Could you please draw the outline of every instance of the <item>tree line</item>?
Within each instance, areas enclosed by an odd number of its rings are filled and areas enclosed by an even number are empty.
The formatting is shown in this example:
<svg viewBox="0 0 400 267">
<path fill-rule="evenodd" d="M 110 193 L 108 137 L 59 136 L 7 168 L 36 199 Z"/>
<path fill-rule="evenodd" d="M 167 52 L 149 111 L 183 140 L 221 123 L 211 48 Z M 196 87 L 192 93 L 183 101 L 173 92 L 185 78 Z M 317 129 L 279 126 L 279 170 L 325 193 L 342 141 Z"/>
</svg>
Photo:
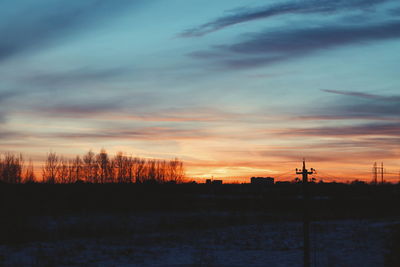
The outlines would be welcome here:
<svg viewBox="0 0 400 267">
<path fill-rule="evenodd" d="M 82 156 L 77 155 L 75 158 L 67 158 L 59 155 L 53 152 L 48 153 L 42 167 L 41 174 L 41 181 L 35 174 L 33 164 L 30 159 L 26 165 L 22 154 L 6 153 L 0 156 L 0 181 L 7 183 L 27 183 L 40 182 L 53 184 L 58 183 L 62 184 L 73 183 L 179 183 L 183 181 L 185 175 L 184 171 L 183 162 L 176 158 L 171 160 L 151 159 L 129 156 L 120 151 L 111 157 L 103 148 L 99 153 L 95 153 L 90 150 Z"/>
</svg>

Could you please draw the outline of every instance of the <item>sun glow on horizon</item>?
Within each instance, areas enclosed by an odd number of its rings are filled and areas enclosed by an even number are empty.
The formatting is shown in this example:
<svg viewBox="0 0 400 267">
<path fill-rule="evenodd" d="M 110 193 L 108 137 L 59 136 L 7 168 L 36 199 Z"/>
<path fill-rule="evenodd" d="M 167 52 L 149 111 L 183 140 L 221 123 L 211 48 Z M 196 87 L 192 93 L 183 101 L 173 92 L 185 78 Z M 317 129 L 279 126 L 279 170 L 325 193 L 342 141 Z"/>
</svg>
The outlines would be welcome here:
<svg viewBox="0 0 400 267">
<path fill-rule="evenodd" d="M 223 0 L 211 3 L 170 0 L 167 5 L 142 1 L 81 1 L 73 2 L 44 0 L 39 6 L 32 2 L 22 4 L 12 0 L 4 0 L 0 15 L 0 22 L 9 27 L 0 28 L 0 34 L 8 40 L 0 47 L 0 152 L 14 151 L 32 159 L 38 176 L 47 153 L 53 151 L 68 158 L 105 148 L 111 156 L 122 150 L 142 158 L 168 159 L 178 158 L 185 162 L 186 176 L 196 178 L 246 179 L 252 176 L 270 176 L 285 180 L 295 179 L 294 171 L 304 156 L 311 166 L 319 170 L 317 178 L 344 181 L 358 179 L 371 180 L 371 169 L 374 162 L 384 162 L 388 181 L 396 182 L 398 177 L 400 150 L 400 102 L 398 73 L 400 58 L 398 10 L 400 6 L 396 1 L 343 1 L 339 3 L 314 1 L 307 4 L 293 1 L 266 3 L 259 5 L 243 0 Z"/>
</svg>

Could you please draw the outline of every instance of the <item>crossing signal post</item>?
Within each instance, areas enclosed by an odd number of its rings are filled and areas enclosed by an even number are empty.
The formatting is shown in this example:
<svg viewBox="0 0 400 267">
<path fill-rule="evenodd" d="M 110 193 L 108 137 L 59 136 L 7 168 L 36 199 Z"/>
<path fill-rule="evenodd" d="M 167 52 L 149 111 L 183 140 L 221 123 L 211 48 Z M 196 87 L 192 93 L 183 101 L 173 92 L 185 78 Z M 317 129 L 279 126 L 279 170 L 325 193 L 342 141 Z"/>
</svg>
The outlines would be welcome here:
<svg viewBox="0 0 400 267">
<path fill-rule="evenodd" d="M 303 233 L 304 243 L 303 247 L 304 257 L 304 267 L 310 267 L 310 214 L 309 203 L 310 195 L 309 197 L 308 179 L 308 175 L 311 174 L 315 173 L 315 169 L 311 168 L 309 172 L 306 168 L 305 160 L 303 160 L 303 165 L 302 169 L 296 169 L 296 174 L 301 174 L 302 176 L 303 198 Z"/>
</svg>

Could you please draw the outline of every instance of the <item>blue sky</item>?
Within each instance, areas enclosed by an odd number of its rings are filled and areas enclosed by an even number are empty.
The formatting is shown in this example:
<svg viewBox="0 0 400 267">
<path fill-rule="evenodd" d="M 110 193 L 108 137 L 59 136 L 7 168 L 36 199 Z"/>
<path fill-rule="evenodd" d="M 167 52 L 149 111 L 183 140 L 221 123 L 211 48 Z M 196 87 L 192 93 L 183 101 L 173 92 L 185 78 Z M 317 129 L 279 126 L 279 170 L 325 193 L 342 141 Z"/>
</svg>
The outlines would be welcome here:
<svg viewBox="0 0 400 267">
<path fill-rule="evenodd" d="M 185 161 L 187 174 L 193 177 L 223 177 L 278 174 L 296 167 L 298 161 L 305 157 L 328 173 L 343 177 L 370 178 L 368 172 L 373 161 L 385 161 L 389 173 L 399 169 L 400 97 L 399 63 L 400 59 L 400 3 L 394 0 L 300 1 L 126 1 L 87 0 L 83 1 L 42 0 L 18 1 L 4 0 L 0 12 L 0 130 L 2 151 L 23 152 L 39 164 L 48 151 L 54 151 L 67 156 L 104 148 L 113 153 L 121 150 L 138 156 L 164 158 L 180 157 Z"/>
</svg>

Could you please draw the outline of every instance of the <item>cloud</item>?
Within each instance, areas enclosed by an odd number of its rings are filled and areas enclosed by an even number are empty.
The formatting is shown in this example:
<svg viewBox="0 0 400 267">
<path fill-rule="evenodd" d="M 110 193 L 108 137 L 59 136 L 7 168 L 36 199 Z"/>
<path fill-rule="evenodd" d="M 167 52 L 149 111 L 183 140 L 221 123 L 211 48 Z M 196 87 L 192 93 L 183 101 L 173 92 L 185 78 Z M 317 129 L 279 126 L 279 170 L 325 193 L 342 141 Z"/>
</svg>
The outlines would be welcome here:
<svg viewBox="0 0 400 267">
<path fill-rule="evenodd" d="M 45 116 L 45 117 L 54 118 L 60 117 L 83 118 L 93 117 L 99 119 L 116 114 L 128 116 L 130 114 L 136 114 L 145 108 L 154 108 L 161 103 L 162 100 L 157 95 L 150 93 L 133 93 L 131 92 L 116 94 L 110 96 L 104 93 L 96 95 L 95 93 L 90 92 L 88 93 L 82 93 L 77 96 L 74 95 L 61 98 L 56 95 L 49 95 L 43 98 L 39 98 L 22 109 L 21 112 L 26 112 L 26 115 Z"/>
<path fill-rule="evenodd" d="M 120 75 L 117 73 L 105 71 L 93 72 L 83 72 L 73 72 L 65 74 L 49 74 L 37 75 L 21 78 L 27 85 L 19 87 L 16 86 L 9 90 L 0 92 L 0 123 L 6 122 L 6 118 L 18 114 L 27 117 L 53 117 L 70 117 L 74 118 L 91 117 L 109 112 L 121 111 L 128 106 L 127 102 L 133 97 L 133 94 L 120 96 L 108 96 L 104 93 L 100 94 L 94 94 L 92 90 L 77 86 L 68 88 L 68 90 L 64 90 L 63 85 L 73 85 L 91 82 L 103 82 L 108 79 L 107 75 Z M 134 95 L 142 97 L 140 102 L 144 104 L 149 99 L 138 93 Z M 79 90 L 79 94 L 75 93 Z M 134 100 L 131 102 L 136 104 Z"/>
<path fill-rule="evenodd" d="M 400 16 L 400 7 L 398 7 L 396 8 L 390 9 L 388 13 L 391 15 L 398 16 Z"/>
<path fill-rule="evenodd" d="M 304 110 L 302 115 L 294 115 L 287 119 L 293 121 L 338 121 L 342 120 L 365 121 L 369 121 L 373 123 L 384 123 L 388 125 L 400 122 L 400 95 L 382 95 L 353 91 L 331 90 L 320 90 L 334 95 L 324 98 L 329 102 L 324 102 L 320 104 L 315 104 L 306 110 Z"/>
<path fill-rule="evenodd" d="M 388 120 L 399 121 L 400 113 L 400 96 L 397 95 L 387 96 L 350 91 L 328 90 L 322 90 L 322 91 L 339 95 L 341 96 L 340 101 L 335 101 L 331 104 L 320 107 L 313 111 L 313 113 L 318 113 L 318 117 L 323 118 L 329 118 L 329 117 L 341 119 L 363 119 Z"/>
<path fill-rule="evenodd" d="M 86 30 L 89 25 L 98 25 L 103 23 L 108 19 L 115 17 L 115 13 L 123 11 L 127 6 L 139 2 L 126 0 L 116 1 L 99 0 L 77 1 L 64 1 L 58 0 L 54 1 L 46 0 L 39 3 L 35 1 L 27 2 L 18 5 L 18 2 L 7 0 L 2 2 L 2 11 L 0 11 L 0 35 L 2 38 L 0 45 L 0 61 L 21 53 L 40 48 L 54 41 L 65 37 L 79 31 Z"/>
<path fill-rule="evenodd" d="M 306 157 L 307 161 L 316 162 L 325 162 L 331 164 L 335 162 L 348 163 L 348 162 L 357 163 L 364 163 L 367 161 L 372 161 L 377 158 L 386 159 L 395 159 L 399 156 L 395 151 L 387 150 L 379 150 L 369 149 L 368 152 L 364 150 L 358 150 L 354 148 L 350 150 L 327 150 L 322 148 L 320 149 L 313 149 L 301 150 L 301 153 L 297 150 L 276 151 L 270 150 L 260 152 L 260 156 L 264 156 L 267 157 L 272 155 L 276 158 L 280 158 L 283 160 L 288 161 L 297 162 L 301 160 L 301 158 Z"/>
<path fill-rule="evenodd" d="M 8 110 L 5 104 L 7 104 L 7 100 L 8 101 L 12 98 L 17 96 L 21 93 L 14 91 L 9 90 L 7 91 L 0 92 L 0 124 L 5 122 L 6 120 L 6 115 L 8 114 Z"/>
<path fill-rule="evenodd" d="M 362 136 L 390 136 L 397 137 L 400 132 L 400 122 L 394 123 L 371 123 L 353 126 L 347 126 L 325 127 L 303 128 L 293 128 L 284 130 L 279 132 L 279 135 L 292 136 L 307 136 L 330 137 L 339 137 Z"/>
<path fill-rule="evenodd" d="M 307 121 L 314 120 L 312 121 L 325 120 L 350 120 L 361 119 L 370 120 L 391 121 L 399 121 L 398 117 L 393 116 L 389 117 L 387 116 L 383 117 L 382 115 L 376 114 L 350 114 L 342 112 L 337 112 L 338 107 L 335 107 L 335 111 L 330 110 L 329 112 L 334 113 L 342 113 L 339 115 L 329 114 L 325 114 L 294 116 L 290 117 L 289 119 L 294 121 L 301 120 Z M 325 111 L 322 111 L 322 112 L 328 113 L 325 108 Z M 321 112 L 321 111 L 320 109 L 319 112 Z"/>
<path fill-rule="evenodd" d="M 347 91 L 336 90 L 322 89 L 321 91 L 330 93 L 348 96 L 352 96 L 370 99 L 380 100 L 391 101 L 400 101 L 400 96 L 388 96 L 390 97 L 373 94 L 370 94 L 361 92 Z"/>
<path fill-rule="evenodd" d="M 387 2 L 384 0 L 377 1 L 369 0 L 341 0 L 337 1 L 323 0 L 316 1 L 312 0 L 301 1 L 281 3 L 255 8 L 238 8 L 230 12 L 233 14 L 226 15 L 196 27 L 188 29 L 180 34 L 181 37 L 196 37 L 201 36 L 238 24 L 250 21 L 269 18 L 275 16 L 289 14 L 325 13 L 337 12 L 343 10 L 363 9 Z"/>
<path fill-rule="evenodd" d="M 327 151 L 331 151 L 336 149 L 341 150 L 347 150 L 370 149 L 377 150 L 375 149 L 392 150 L 396 150 L 400 141 L 400 137 L 396 136 L 378 136 L 380 137 L 372 136 L 359 136 L 356 138 L 340 138 L 341 136 L 338 138 L 332 139 L 330 138 L 326 140 L 317 143 L 309 144 L 303 147 L 297 147 L 297 149 L 319 149 Z"/>
<path fill-rule="evenodd" d="M 2 103 L 15 96 L 19 94 L 13 91 L 2 91 L 4 92 L 0 92 L 0 103 Z"/>
<path fill-rule="evenodd" d="M 14 140 L 18 138 L 26 138 L 27 136 L 26 134 L 18 131 L 12 131 L 6 130 L 2 128 L 0 128 L 0 138 L 4 141 L 11 139 L 9 140 Z"/>
<path fill-rule="evenodd" d="M 221 64 L 228 68 L 246 68 L 259 66 L 304 56 L 319 51 L 331 48 L 348 45 L 361 44 L 368 42 L 378 41 L 392 39 L 400 37 L 400 20 L 394 20 L 388 22 L 361 26 L 329 25 L 315 27 L 288 29 L 280 31 L 265 31 L 260 33 L 248 35 L 247 40 L 241 41 L 233 44 L 214 46 L 214 49 L 231 57 L 227 59 L 225 58 L 217 59 Z"/>
<path fill-rule="evenodd" d="M 94 118 L 106 121 L 117 121 L 121 122 L 138 121 L 144 122 L 187 123 L 195 122 L 200 123 L 241 122 L 249 122 L 247 121 L 261 118 L 260 114 L 231 112 L 217 108 L 205 106 L 198 106 L 172 107 L 166 108 L 163 104 L 163 98 L 150 94 L 131 93 L 128 95 L 116 96 L 111 98 L 77 99 L 75 103 L 73 100 L 59 99 L 51 101 L 42 100 L 26 108 L 25 111 L 26 115 L 37 115 L 52 118 L 60 118 L 64 117 L 79 118 Z M 152 106 L 151 112 L 147 109 Z"/>
<path fill-rule="evenodd" d="M 132 90 L 116 90 L 108 87 L 102 88 L 85 89 L 79 88 L 79 95 L 74 91 L 74 87 L 69 88 L 60 92 L 54 87 L 49 86 L 46 90 L 38 87 L 37 90 L 32 90 L 32 95 L 27 103 L 24 98 L 17 97 L 12 103 L 9 103 L 5 109 L 8 113 L 16 112 L 24 117 L 35 118 L 47 118 L 51 119 L 58 118 L 67 118 L 82 119 L 90 118 L 98 120 L 119 120 L 124 118 L 129 119 L 130 116 L 139 116 L 145 112 L 149 108 L 154 110 L 160 107 L 165 99 L 155 92 L 136 92 Z M 26 95 L 28 91 L 20 90 L 18 95 Z"/>
<path fill-rule="evenodd" d="M 87 68 L 80 68 L 62 72 L 38 72 L 29 74 L 22 77 L 22 81 L 27 84 L 40 86 L 42 89 L 44 85 L 45 86 L 54 88 L 55 87 L 73 85 L 77 84 L 82 85 L 88 83 L 98 83 L 106 81 L 115 78 L 119 77 L 127 73 L 131 70 L 129 67 L 120 67 L 95 69 L 86 67 Z"/>
<path fill-rule="evenodd" d="M 213 136 L 200 129 L 183 128 L 173 127 L 144 127 L 122 128 L 115 127 L 114 129 L 100 128 L 95 131 L 69 132 L 62 132 L 48 133 L 36 134 L 36 137 L 47 139 L 65 139 L 70 140 L 74 139 L 83 140 L 106 140 L 110 141 L 121 140 L 147 140 L 151 141 L 160 140 L 170 140 L 174 141 L 179 140 L 207 139 Z"/>
<path fill-rule="evenodd" d="M 33 111 L 49 116 L 54 117 L 86 117 L 92 115 L 96 115 L 103 114 L 107 112 L 116 110 L 120 108 L 120 104 L 116 101 L 100 101 L 96 102 L 80 104 L 78 103 L 67 104 L 63 103 L 54 105 L 50 105 L 38 107 Z"/>
<path fill-rule="evenodd" d="M 249 115 L 221 110 L 222 109 L 203 106 L 204 107 L 197 107 L 193 106 L 191 107 L 184 107 L 164 108 L 160 110 L 154 110 L 150 112 L 146 111 L 147 112 L 139 111 L 133 113 L 135 114 L 111 114 L 109 118 L 114 118 L 120 120 L 138 120 L 143 121 L 166 122 L 211 122 L 232 121 L 236 121 L 245 119 L 249 117 Z"/>
</svg>

